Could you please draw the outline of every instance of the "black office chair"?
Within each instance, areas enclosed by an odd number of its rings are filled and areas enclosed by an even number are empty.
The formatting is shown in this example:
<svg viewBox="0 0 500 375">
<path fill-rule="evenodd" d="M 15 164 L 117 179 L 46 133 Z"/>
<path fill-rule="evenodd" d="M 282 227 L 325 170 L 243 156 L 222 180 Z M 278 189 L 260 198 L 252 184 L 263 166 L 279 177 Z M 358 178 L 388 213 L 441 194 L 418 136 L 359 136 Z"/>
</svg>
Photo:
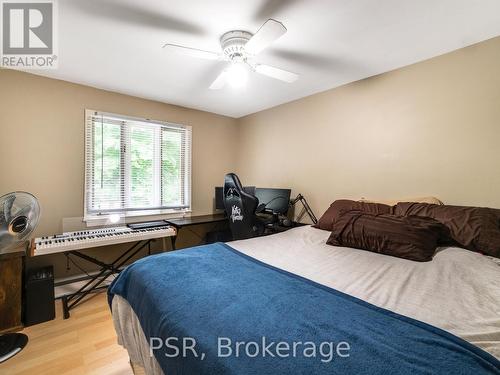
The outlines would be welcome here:
<svg viewBox="0 0 500 375">
<path fill-rule="evenodd" d="M 230 229 L 232 234 L 233 240 L 246 239 L 264 234 L 264 224 L 256 215 L 256 210 L 258 206 L 258 199 L 253 195 L 246 193 L 237 175 L 233 173 L 230 173 L 225 176 L 223 189 L 225 210 L 228 217 Z"/>
</svg>

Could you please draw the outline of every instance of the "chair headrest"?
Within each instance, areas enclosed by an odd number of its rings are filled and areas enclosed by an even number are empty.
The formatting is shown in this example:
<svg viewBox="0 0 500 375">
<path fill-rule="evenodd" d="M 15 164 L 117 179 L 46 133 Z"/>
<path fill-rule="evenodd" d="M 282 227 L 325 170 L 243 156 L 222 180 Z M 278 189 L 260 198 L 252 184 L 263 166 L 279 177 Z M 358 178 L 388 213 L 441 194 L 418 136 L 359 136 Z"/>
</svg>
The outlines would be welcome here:
<svg viewBox="0 0 500 375">
<path fill-rule="evenodd" d="M 225 186 L 227 186 L 229 188 L 233 187 L 240 191 L 243 190 L 243 186 L 242 186 L 241 182 L 236 174 L 232 173 L 229 173 L 225 175 Z"/>
</svg>

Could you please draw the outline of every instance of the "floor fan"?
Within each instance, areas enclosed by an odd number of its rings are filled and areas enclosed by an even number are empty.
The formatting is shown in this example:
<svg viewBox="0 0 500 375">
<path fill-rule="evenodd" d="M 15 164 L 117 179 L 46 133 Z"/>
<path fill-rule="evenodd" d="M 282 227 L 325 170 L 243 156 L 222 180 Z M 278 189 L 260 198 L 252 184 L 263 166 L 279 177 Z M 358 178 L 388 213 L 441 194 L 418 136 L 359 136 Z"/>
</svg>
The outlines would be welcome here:
<svg viewBox="0 0 500 375">
<path fill-rule="evenodd" d="M 13 247 L 21 244 L 29 238 L 38 223 L 40 215 L 40 208 L 37 199 L 31 194 L 24 192 L 13 192 L 0 197 L 0 254 Z M 26 335 L 19 333 L 9 333 L 0 336 L 0 363 L 4 362 L 18 353 L 28 344 L 28 338 Z"/>
</svg>

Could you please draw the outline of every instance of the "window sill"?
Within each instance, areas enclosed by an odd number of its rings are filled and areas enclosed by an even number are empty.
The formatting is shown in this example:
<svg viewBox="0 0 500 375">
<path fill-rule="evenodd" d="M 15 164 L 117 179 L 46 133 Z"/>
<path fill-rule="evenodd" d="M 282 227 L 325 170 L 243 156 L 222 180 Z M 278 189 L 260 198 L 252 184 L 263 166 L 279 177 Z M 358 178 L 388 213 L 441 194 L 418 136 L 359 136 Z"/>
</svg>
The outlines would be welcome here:
<svg viewBox="0 0 500 375">
<path fill-rule="evenodd" d="M 141 222 L 183 217 L 191 215 L 192 210 L 188 209 L 184 210 L 162 210 L 140 211 L 135 211 L 124 213 L 119 213 L 119 220 L 117 221 L 111 222 L 110 217 L 112 215 L 91 215 L 84 217 L 83 221 L 85 222 L 87 227 L 110 225 L 125 225 L 129 223 Z"/>
</svg>

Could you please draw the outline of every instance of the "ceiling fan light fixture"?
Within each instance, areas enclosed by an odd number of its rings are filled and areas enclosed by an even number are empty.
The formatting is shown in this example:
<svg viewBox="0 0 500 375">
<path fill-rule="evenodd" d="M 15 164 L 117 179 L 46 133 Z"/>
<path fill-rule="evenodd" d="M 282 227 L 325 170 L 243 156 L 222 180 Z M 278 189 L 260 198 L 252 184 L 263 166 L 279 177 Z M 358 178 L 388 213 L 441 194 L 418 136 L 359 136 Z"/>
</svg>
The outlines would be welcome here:
<svg viewBox="0 0 500 375">
<path fill-rule="evenodd" d="M 232 63 L 230 67 L 227 69 L 226 76 L 227 82 L 231 87 L 236 88 L 241 88 L 247 85 L 248 79 L 248 71 L 244 63 Z"/>
<path fill-rule="evenodd" d="M 231 61 L 243 61 L 246 57 L 245 46 L 250 39 L 252 38 L 252 34 L 248 32 L 239 30 L 233 30 L 235 31 L 230 31 L 222 35 L 220 39 L 220 42 L 223 53 L 226 58 Z"/>
</svg>

